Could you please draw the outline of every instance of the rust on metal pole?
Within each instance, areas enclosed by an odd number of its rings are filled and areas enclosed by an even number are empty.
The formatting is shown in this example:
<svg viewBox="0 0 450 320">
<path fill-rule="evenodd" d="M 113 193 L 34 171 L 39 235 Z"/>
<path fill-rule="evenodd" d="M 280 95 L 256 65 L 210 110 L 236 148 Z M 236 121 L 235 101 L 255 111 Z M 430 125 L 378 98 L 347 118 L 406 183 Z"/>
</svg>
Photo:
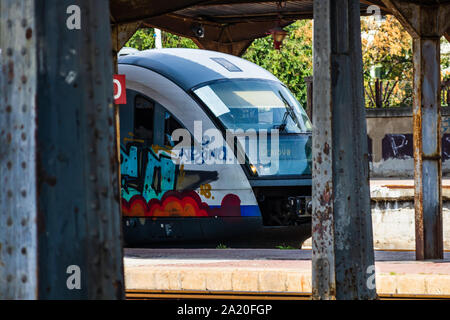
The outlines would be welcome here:
<svg viewBox="0 0 450 320">
<path fill-rule="evenodd" d="M 439 57 L 440 47 L 440 41 L 438 37 L 430 38 L 421 37 L 413 40 L 414 62 L 414 92 L 413 115 L 414 155 L 415 197 L 416 260 L 431 259 L 443 259 L 442 207 L 441 182 L 441 171 L 440 106 L 440 61 Z"/>
<path fill-rule="evenodd" d="M 413 118 L 414 154 L 415 208 L 416 260 L 433 259 L 443 259 L 442 193 L 441 186 L 442 173 L 440 115 L 440 37 L 450 28 L 450 22 L 448 18 L 450 14 L 450 4 L 422 4 L 409 1 L 383 0 L 388 9 L 392 11 L 409 32 L 413 39 L 414 87 Z"/>
<path fill-rule="evenodd" d="M 313 171 L 312 268 L 313 299 L 376 299 L 374 275 L 374 259 L 370 203 L 368 154 L 364 102 L 359 2 L 355 0 L 314 0 L 314 31 L 313 146 Z"/>
<path fill-rule="evenodd" d="M 37 217 L 36 196 L 36 143 L 35 139 L 36 123 L 36 106 L 35 102 L 36 88 L 36 54 L 35 22 L 34 15 L 34 0 L 0 0 L 0 165 L 0 300 L 15 299 L 37 299 L 37 230 L 36 221 Z"/>
<path fill-rule="evenodd" d="M 413 122 L 414 144 L 415 207 L 416 245 L 416 260 L 433 259 L 443 259 L 442 203 L 441 186 L 442 167 L 440 126 L 441 122 L 440 109 L 440 38 L 437 21 L 439 6 L 430 7 L 418 8 L 420 14 L 418 24 L 419 36 L 413 39 L 414 84 Z"/>
</svg>

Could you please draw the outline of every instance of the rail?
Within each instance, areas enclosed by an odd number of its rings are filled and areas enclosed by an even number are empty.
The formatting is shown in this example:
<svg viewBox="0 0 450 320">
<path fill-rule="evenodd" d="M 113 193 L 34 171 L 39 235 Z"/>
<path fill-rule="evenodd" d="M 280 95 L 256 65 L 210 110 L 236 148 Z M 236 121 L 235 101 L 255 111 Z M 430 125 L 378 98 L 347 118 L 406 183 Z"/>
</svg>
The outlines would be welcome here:
<svg viewBox="0 0 450 320">
<path fill-rule="evenodd" d="M 311 300 L 311 293 L 307 293 L 261 292 L 244 292 L 222 291 L 191 291 L 153 290 L 126 290 L 126 300 L 170 300 L 177 299 L 200 300 Z M 378 294 L 378 298 L 381 300 L 450 300 L 450 295 L 437 295 L 403 294 Z"/>
</svg>

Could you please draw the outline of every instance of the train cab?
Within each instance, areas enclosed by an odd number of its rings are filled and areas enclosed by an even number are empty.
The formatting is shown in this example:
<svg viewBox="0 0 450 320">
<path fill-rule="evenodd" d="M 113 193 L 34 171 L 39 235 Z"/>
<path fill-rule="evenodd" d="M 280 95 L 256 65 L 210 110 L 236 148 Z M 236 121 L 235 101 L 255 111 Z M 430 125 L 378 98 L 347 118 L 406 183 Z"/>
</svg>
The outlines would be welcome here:
<svg viewBox="0 0 450 320">
<path fill-rule="evenodd" d="M 311 215 L 311 124 L 303 108 L 287 87 L 269 72 L 246 60 L 218 52 L 195 49 L 154 49 L 130 54 L 119 58 L 119 73 L 126 76 L 127 104 L 120 106 L 121 190 L 125 240 L 128 244 L 225 239 L 260 234 L 265 228 L 310 225 Z M 305 228 L 304 240 L 310 235 L 310 230 Z"/>
</svg>

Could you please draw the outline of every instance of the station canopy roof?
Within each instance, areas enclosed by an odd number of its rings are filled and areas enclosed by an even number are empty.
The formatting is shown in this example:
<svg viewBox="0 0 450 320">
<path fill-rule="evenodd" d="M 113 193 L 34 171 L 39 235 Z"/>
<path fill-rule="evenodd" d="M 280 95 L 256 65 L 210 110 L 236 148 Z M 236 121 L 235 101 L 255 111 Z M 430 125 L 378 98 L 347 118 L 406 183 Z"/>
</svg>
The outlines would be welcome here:
<svg viewBox="0 0 450 320">
<path fill-rule="evenodd" d="M 313 19 L 313 0 L 285 0 L 281 1 L 267 0 L 124 0 L 110 0 L 111 20 L 112 25 L 120 25 L 134 23 L 138 23 L 140 27 L 144 26 L 158 28 L 182 36 L 192 38 L 200 48 L 215 50 L 240 55 L 251 43 L 254 39 L 266 36 L 270 30 L 279 24 L 282 28 L 300 19 Z M 381 9 L 381 13 L 389 13 L 381 0 L 361 1 L 361 15 L 370 15 L 374 13 L 367 10 L 369 6 L 376 5 Z M 200 25 L 204 30 L 204 37 L 196 37 L 194 31 Z"/>
</svg>

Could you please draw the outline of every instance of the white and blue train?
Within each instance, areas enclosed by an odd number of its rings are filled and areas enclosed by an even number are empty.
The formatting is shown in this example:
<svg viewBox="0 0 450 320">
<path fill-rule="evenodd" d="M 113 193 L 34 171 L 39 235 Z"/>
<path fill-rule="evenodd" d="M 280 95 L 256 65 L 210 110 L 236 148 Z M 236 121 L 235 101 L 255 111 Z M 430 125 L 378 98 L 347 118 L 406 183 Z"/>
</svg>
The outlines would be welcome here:
<svg viewBox="0 0 450 320">
<path fill-rule="evenodd" d="M 236 237 L 252 237 L 256 234 L 264 234 L 263 229 L 311 225 L 311 123 L 302 107 L 287 87 L 268 71 L 246 60 L 219 52 L 191 49 L 159 49 L 132 53 L 119 58 L 119 74 L 126 74 L 127 104 L 120 107 L 121 178 L 122 205 L 125 240 L 128 244 L 215 239 L 220 240 Z M 303 240 L 310 236 L 310 227 L 306 227 L 298 239 Z"/>
</svg>

